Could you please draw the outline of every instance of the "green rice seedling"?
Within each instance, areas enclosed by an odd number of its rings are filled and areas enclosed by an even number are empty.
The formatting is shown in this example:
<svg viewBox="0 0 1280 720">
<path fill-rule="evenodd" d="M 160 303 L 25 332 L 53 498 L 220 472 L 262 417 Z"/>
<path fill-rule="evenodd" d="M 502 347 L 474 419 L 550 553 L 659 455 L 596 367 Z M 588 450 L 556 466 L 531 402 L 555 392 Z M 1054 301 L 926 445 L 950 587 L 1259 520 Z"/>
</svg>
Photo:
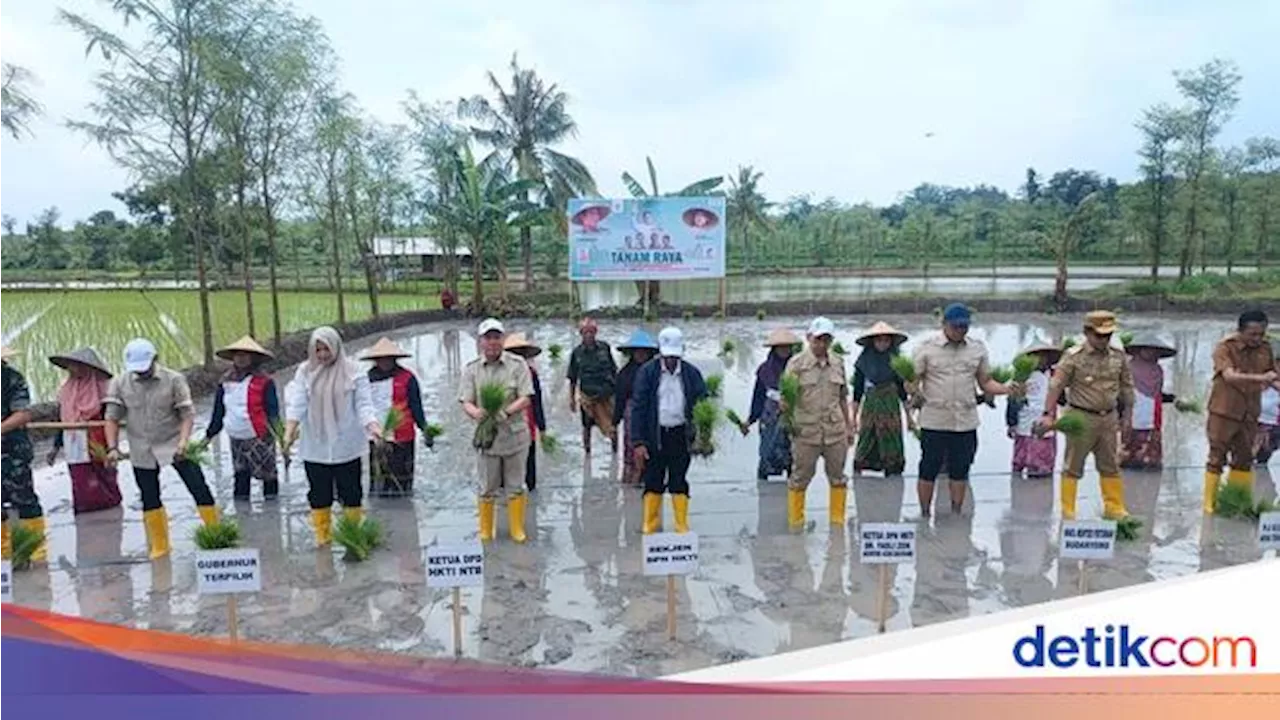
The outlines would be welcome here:
<svg viewBox="0 0 1280 720">
<path fill-rule="evenodd" d="M 704 398 L 696 403 L 692 410 L 692 417 L 695 433 L 694 440 L 690 450 L 691 454 L 706 457 L 710 456 L 715 452 L 714 433 L 721 417 L 719 410 L 712 399 Z"/>
<path fill-rule="evenodd" d="M 996 366 L 991 368 L 989 373 L 992 379 L 997 382 L 1003 384 L 1010 382 L 1014 376 L 1014 370 L 1008 366 Z"/>
<path fill-rule="evenodd" d="M 795 410 L 799 402 L 801 386 L 797 376 L 789 372 L 783 374 L 779 382 L 779 391 L 783 401 L 783 417 L 784 427 L 789 430 L 793 430 L 795 421 Z"/>
<path fill-rule="evenodd" d="M 383 440 L 389 441 L 393 439 L 396 430 L 405 419 L 405 413 L 399 408 L 392 404 L 381 419 L 382 435 Z"/>
<path fill-rule="evenodd" d="M 1266 513 L 1275 511 L 1278 507 L 1274 501 L 1264 499 L 1257 502 L 1253 506 L 1248 514 L 1249 519 L 1256 523 L 1260 520 L 1261 516 Z"/>
<path fill-rule="evenodd" d="M 1086 418 L 1078 411 L 1070 410 L 1063 413 L 1056 421 L 1052 428 L 1070 438 L 1078 437 L 1084 433 L 1086 428 Z"/>
<path fill-rule="evenodd" d="M 794 343 L 791 347 L 791 354 L 796 355 L 800 353 L 804 350 L 804 346 L 802 342 L 797 342 L 799 343 Z"/>
<path fill-rule="evenodd" d="M 363 561 L 367 559 L 374 549 L 382 545 L 383 540 L 381 524 L 370 518 L 364 517 L 357 520 L 344 515 L 335 525 L 333 532 L 333 540 L 342 546 L 346 551 L 345 559 L 349 561 Z"/>
<path fill-rule="evenodd" d="M 761 321 L 765 320 L 766 316 L 766 312 L 764 308 L 757 308 L 756 314 L 757 320 Z"/>
<path fill-rule="evenodd" d="M 554 343 L 548 346 L 548 352 L 549 358 L 553 361 L 557 361 L 563 356 L 563 347 L 562 345 Z"/>
<path fill-rule="evenodd" d="M 1075 346 L 1077 344 L 1077 340 L 1073 337 L 1068 337 L 1063 340 L 1062 344 L 1062 348 L 1064 352 Z"/>
<path fill-rule="evenodd" d="M 721 395 L 723 383 L 723 376 L 719 374 L 712 374 L 705 377 L 705 383 L 708 395 L 713 398 L 717 398 Z"/>
<path fill-rule="evenodd" d="M 428 423 L 424 432 L 427 437 L 433 440 L 444 434 L 444 429 L 442 425 L 438 423 Z"/>
<path fill-rule="evenodd" d="M 735 426 L 740 427 L 746 424 L 742 418 L 734 409 L 730 408 L 725 411 L 725 416 L 728 421 Z"/>
<path fill-rule="evenodd" d="M 479 405 L 485 414 L 483 418 L 478 422 L 473 439 L 473 446 L 478 449 L 488 449 L 495 442 L 499 428 L 499 416 L 507 401 L 507 394 L 506 389 L 501 383 L 489 382 L 481 385 L 479 393 Z"/>
<path fill-rule="evenodd" d="M 556 454 L 559 448 L 559 442 L 557 437 L 550 433 L 545 432 L 540 435 L 539 440 L 542 450 L 545 454 L 550 455 Z"/>
<path fill-rule="evenodd" d="M 15 571 L 29 569 L 32 557 L 46 540 L 45 534 L 32 528 L 21 522 L 16 522 L 10 530 L 10 545 L 12 567 Z"/>
<path fill-rule="evenodd" d="M 890 361 L 891 367 L 896 374 L 906 383 L 911 383 L 916 381 L 916 376 L 913 359 L 904 355 L 896 355 Z"/>
<path fill-rule="evenodd" d="M 200 466 L 206 466 L 211 463 L 210 447 L 211 439 L 206 438 L 198 440 L 189 440 L 180 450 L 180 454 L 182 458 Z"/>
<path fill-rule="evenodd" d="M 1117 538 L 1121 541 L 1136 541 L 1139 537 L 1139 532 L 1143 524 L 1141 520 L 1135 516 L 1131 515 L 1127 515 L 1117 520 Z"/>
<path fill-rule="evenodd" d="M 1123 347 L 1127 347 L 1133 340 L 1135 334 L 1129 331 L 1126 331 L 1119 333 L 1119 339 Z"/>
<path fill-rule="evenodd" d="M 682 313 L 682 317 L 685 322 L 691 321 L 694 318 L 694 314 L 692 310 L 686 310 Z"/>
<path fill-rule="evenodd" d="M 726 338 L 722 341 L 721 350 L 721 355 L 727 355 L 733 353 L 736 348 L 736 342 L 731 338 Z"/>
<path fill-rule="evenodd" d="M 1026 382 L 1039 367 L 1039 359 L 1032 355 L 1026 354 L 1022 354 L 1014 358 L 1012 365 L 1013 375 L 1013 381 L 1022 383 Z"/>
<path fill-rule="evenodd" d="M 1203 406 L 1200 400 L 1196 398 L 1177 398 L 1174 403 L 1175 411 L 1186 413 L 1198 414 L 1203 412 Z"/>
<path fill-rule="evenodd" d="M 831 346 L 831 352 L 843 356 L 847 354 L 846 350 L 842 343 L 836 340 Z"/>
<path fill-rule="evenodd" d="M 1240 485 L 1226 483 L 1219 486 L 1215 502 L 1214 513 L 1220 517 L 1231 518 L 1237 517 L 1248 518 L 1256 507 L 1253 500 L 1251 488 Z"/>
<path fill-rule="evenodd" d="M 644 316 L 645 322 L 655 322 L 657 319 L 657 312 L 651 308 L 645 312 Z"/>
<path fill-rule="evenodd" d="M 239 526 L 233 521 L 225 518 L 215 523 L 207 525 L 200 525 L 194 532 L 194 543 L 199 550 L 218 550 L 238 547 L 241 539 Z"/>
</svg>

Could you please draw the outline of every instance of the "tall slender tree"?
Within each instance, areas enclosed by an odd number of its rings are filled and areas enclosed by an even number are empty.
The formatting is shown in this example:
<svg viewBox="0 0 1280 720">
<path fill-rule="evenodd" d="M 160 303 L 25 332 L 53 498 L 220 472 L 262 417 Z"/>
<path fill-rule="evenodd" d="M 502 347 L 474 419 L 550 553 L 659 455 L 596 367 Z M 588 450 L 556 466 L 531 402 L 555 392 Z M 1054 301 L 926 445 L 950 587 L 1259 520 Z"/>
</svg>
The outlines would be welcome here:
<svg viewBox="0 0 1280 720">
<path fill-rule="evenodd" d="M 30 121 L 43 113 L 43 107 L 31 93 L 30 87 L 36 80 L 34 74 L 24 67 L 5 62 L 2 69 L 2 85 L 0 85 L 0 125 L 16 139 L 21 138 L 23 134 L 29 134 Z"/>
<path fill-rule="evenodd" d="M 1183 115 L 1167 105 L 1161 104 L 1148 109 L 1137 124 L 1142 136 L 1143 143 L 1138 153 L 1141 158 L 1143 213 L 1148 220 L 1144 223 L 1150 251 L 1151 263 L 1150 273 L 1153 281 L 1158 281 L 1162 254 L 1166 246 L 1168 237 L 1168 220 L 1172 207 L 1175 187 L 1173 174 L 1174 158 L 1174 143 L 1182 133 Z"/>
</svg>

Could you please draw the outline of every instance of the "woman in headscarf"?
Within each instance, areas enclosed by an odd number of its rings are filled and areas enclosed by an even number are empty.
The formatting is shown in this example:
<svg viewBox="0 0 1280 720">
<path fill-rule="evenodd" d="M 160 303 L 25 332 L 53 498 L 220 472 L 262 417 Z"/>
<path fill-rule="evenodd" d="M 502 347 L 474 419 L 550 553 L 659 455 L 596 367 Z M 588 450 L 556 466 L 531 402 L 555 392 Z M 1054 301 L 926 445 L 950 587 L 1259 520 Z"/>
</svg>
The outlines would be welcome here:
<svg viewBox="0 0 1280 720">
<path fill-rule="evenodd" d="M 759 456 L 756 479 L 763 481 L 791 470 L 792 458 L 790 440 L 781 420 L 779 381 L 794 350 L 803 343 L 799 336 L 785 328 L 779 328 L 770 332 L 764 345 L 770 349 L 763 363 L 757 368 L 751 407 L 747 419 L 739 428 L 745 436 L 751 425 L 760 422 Z"/>
<path fill-rule="evenodd" d="M 117 470 L 105 463 L 107 445 L 103 426 L 84 429 L 58 431 L 47 459 L 51 465 L 61 452 L 65 454 L 72 485 L 73 509 L 76 514 L 98 511 L 119 506 L 122 498 L 117 479 Z M 59 418 L 62 423 L 80 423 L 104 420 L 103 400 L 112 375 L 93 348 L 84 347 L 62 355 L 51 356 L 48 361 L 68 372 L 68 377 L 58 391 Z"/>
<path fill-rule="evenodd" d="M 308 357 L 286 389 L 286 446 L 290 447 L 301 434 L 298 452 L 302 459 L 309 486 L 308 496 L 317 546 L 325 546 L 331 542 L 332 513 L 335 491 L 347 517 L 359 521 L 363 516 L 362 504 L 361 462 L 368 441 L 383 442 L 383 434 L 372 404 L 368 377 L 355 363 L 343 354 L 343 342 L 335 329 L 325 326 L 314 330 L 308 343 Z"/>
<path fill-rule="evenodd" d="M 857 360 L 851 389 L 853 398 L 851 412 L 858 433 L 853 466 L 857 474 L 865 470 L 880 471 L 887 476 L 902 474 L 905 464 L 903 437 L 903 418 L 907 393 L 902 379 L 892 368 L 891 361 L 908 337 L 885 322 L 876 322 L 869 331 L 857 339 L 856 343 L 864 348 Z M 907 411 L 907 427 L 914 429 L 914 422 Z"/>
<path fill-rule="evenodd" d="M 541 354 L 541 347 L 528 340 L 525 334 L 517 332 L 507 336 L 504 340 L 504 350 L 511 352 L 524 358 L 530 372 L 533 389 L 532 402 L 525 410 L 526 422 L 530 432 L 531 443 L 526 464 L 526 489 L 533 492 L 537 486 L 536 446 L 539 432 L 546 433 L 546 424 L 542 389 L 534 358 Z"/>
<path fill-rule="evenodd" d="M 624 452 L 624 472 L 623 481 L 627 484 L 640 485 L 643 468 L 637 464 L 632 450 L 633 442 L 631 431 L 631 401 L 635 375 L 639 368 L 653 358 L 658 348 L 656 343 L 650 335 L 642 329 L 636 329 L 626 342 L 617 348 L 627 357 L 627 362 L 617 375 L 615 382 L 615 398 L 613 412 L 614 427 L 618 427 L 621 422 L 625 421 Z"/>
<path fill-rule="evenodd" d="M 1176 356 L 1176 350 L 1152 334 L 1141 334 L 1125 345 L 1125 351 L 1130 357 L 1129 363 L 1134 383 L 1134 407 L 1130 415 L 1130 427 L 1125 429 L 1123 446 L 1121 450 L 1121 467 L 1128 469 L 1161 469 L 1163 464 L 1162 428 L 1163 424 L 1163 405 L 1176 399 L 1174 395 L 1164 392 L 1164 373 L 1159 363 L 1161 359 Z"/>
</svg>

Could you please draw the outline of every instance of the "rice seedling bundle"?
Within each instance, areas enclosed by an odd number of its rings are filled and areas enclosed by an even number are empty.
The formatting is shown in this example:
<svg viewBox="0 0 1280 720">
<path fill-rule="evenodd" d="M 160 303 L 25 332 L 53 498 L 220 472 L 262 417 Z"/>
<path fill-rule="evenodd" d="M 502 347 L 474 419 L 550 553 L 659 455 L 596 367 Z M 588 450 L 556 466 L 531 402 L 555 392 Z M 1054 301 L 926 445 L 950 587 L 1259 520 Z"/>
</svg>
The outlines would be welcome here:
<svg viewBox="0 0 1280 720">
<path fill-rule="evenodd" d="M 719 409 L 711 398 L 703 398 L 696 403 L 692 410 L 692 417 L 695 433 L 693 443 L 690 452 L 694 455 L 707 457 L 715 453 L 714 434 L 721 417 Z"/>
<path fill-rule="evenodd" d="M 507 395 L 506 388 L 500 383 L 488 382 L 482 384 L 479 391 L 479 405 L 485 416 L 478 422 L 473 440 L 473 447 L 483 450 L 490 448 L 495 441 L 499 430 L 499 417 L 507 401 Z"/>
<path fill-rule="evenodd" d="M 795 418 L 795 411 L 800 398 L 800 383 L 798 377 L 791 373 L 784 373 L 779 382 L 779 391 L 783 401 L 783 417 L 784 427 L 789 430 L 794 430 Z"/>
<path fill-rule="evenodd" d="M 335 525 L 333 533 L 333 540 L 343 546 L 346 551 L 346 561 L 362 561 L 368 558 L 374 549 L 382 545 L 382 530 L 380 524 L 371 518 L 363 517 L 359 519 L 343 516 Z"/>
<path fill-rule="evenodd" d="M 24 570 L 29 568 L 31 564 L 31 558 L 45 541 L 45 534 L 34 529 L 21 522 L 13 523 L 9 531 L 10 535 L 10 548 L 11 554 L 10 559 L 14 570 Z"/>
<path fill-rule="evenodd" d="M 234 521 L 223 519 L 218 522 L 197 527 L 194 533 L 194 543 L 199 550 L 218 550 L 238 547 L 240 542 L 240 531 L 238 526 Z"/>
<path fill-rule="evenodd" d="M 713 398 L 717 398 L 721 395 L 723 383 L 723 376 L 719 374 L 712 374 L 705 377 L 705 383 L 708 395 Z"/>
<path fill-rule="evenodd" d="M 909 357 L 900 354 L 894 356 L 890 362 L 893 370 L 905 383 L 912 383 L 917 380 L 913 360 Z"/>
</svg>

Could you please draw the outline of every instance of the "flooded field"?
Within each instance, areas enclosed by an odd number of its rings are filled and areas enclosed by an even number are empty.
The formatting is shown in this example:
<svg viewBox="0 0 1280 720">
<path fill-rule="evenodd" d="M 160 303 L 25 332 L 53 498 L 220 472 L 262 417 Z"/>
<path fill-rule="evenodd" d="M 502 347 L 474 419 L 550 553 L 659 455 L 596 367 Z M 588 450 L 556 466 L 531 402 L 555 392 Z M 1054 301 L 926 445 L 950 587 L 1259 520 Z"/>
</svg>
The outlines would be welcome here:
<svg viewBox="0 0 1280 720">
<path fill-rule="evenodd" d="M 529 505 L 527 546 L 505 540 L 505 515 L 499 512 L 500 539 L 488 549 L 484 587 L 463 590 L 465 655 L 506 664 L 654 676 L 874 634 L 877 570 L 861 565 L 851 541 L 858 522 L 919 518 L 914 493 L 915 441 L 909 438 L 907 479 L 855 478 L 846 527 L 827 525 L 825 483 L 818 477 L 809 491 L 805 532 L 787 532 L 784 485 L 755 481 L 756 440 L 722 427 L 716 456 L 693 465 L 690 521 L 701 540 L 701 569 L 678 583 L 679 640 L 665 639 L 665 582 L 641 576 L 640 492 L 617 482 L 618 466 L 596 438 L 597 456 L 584 459 L 576 416 L 569 414 L 564 360 L 539 357 L 550 426 L 562 443 L 558 455 L 540 457 L 540 484 Z M 229 459 L 224 451 L 209 470 L 220 505 L 240 522 L 246 544 L 263 550 L 264 592 L 240 598 L 241 637 L 442 656 L 452 652 L 449 593 L 426 588 L 423 547 L 476 535 L 470 428 L 453 399 L 462 364 L 476 355 L 472 324 L 412 327 L 393 336 L 415 356 L 406 363 L 421 377 L 427 413 L 448 428 L 435 451 L 419 449 L 416 498 L 367 504 L 389 532 L 388 545 L 363 564 L 346 563 L 338 550 L 314 548 L 301 468 L 292 469 L 278 501 L 232 503 Z M 1012 479 L 1007 471 L 1011 450 L 999 409 L 984 409 L 970 510 L 963 516 L 948 515 L 944 501 L 934 521 L 922 523 L 917 563 L 894 568 L 888 628 L 893 631 L 1074 595 L 1077 585 L 1075 565 L 1057 562 L 1057 498 L 1053 482 Z M 125 508 L 74 518 L 65 466 L 37 468 L 37 485 L 50 522 L 50 565 L 15 575 L 17 603 L 134 626 L 209 635 L 225 635 L 225 600 L 196 595 L 191 536 L 198 521 L 189 497 L 172 471 L 164 471 L 164 498 L 171 515 L 174 552 L 170 561 L 148 562 L 137 490 L 126 463 L 121 472 Z M 1128 508 L 1146 522 L 1140 540 L 1120 546 L 1115 560 L 1090 569 L 1091 590 L 1103 590 L 1256 560 L 1255 527 L 1243 521 L 1205 519 L 1200 515 L 1204 416 L 1166 413 L 1165 473 L 1126 473 Z M 724 373 L 724 404 L 745 414 L 764 335 L 776 325 L 802 329 L 807 318 L 683 322 L 690 359 L 706 371 Z M 1165 365 L 1172 392 L 1204 398 L 1213 343 L 1231 328 L 1232 318 L 1165 319 L 1126 317 L 1126 330 L 1161 330 L 1181 351 Z M 1027 343 L 1075 333 L 1079 317 L 982 316 L 973 333 L 989 342 L 993 362 L 1007 362 Z M 575 339 L 567 322 L 532 322 L 508 329 L 527 331 L 538 343 L 571 347 Z M 1080 515 L 1097 516 L 1102 508 L 1095 473 L 1081 481 Z M 935 330 L 931 317 L 890 317 L 916 341 Z M 837 337 L 847 348 L 875 318 L 841 318 Z M 600 338 L 617 344 L 631 331 L 631 325 L 604 323 Z M 1260 469 L 1257 492 L 1274 497 L 1275 477 Z M 735 353 L 717 356 L 724 338 L 736 340 Z M 354 352 L 377 339 L 353 342 Z"/>
</svg>

